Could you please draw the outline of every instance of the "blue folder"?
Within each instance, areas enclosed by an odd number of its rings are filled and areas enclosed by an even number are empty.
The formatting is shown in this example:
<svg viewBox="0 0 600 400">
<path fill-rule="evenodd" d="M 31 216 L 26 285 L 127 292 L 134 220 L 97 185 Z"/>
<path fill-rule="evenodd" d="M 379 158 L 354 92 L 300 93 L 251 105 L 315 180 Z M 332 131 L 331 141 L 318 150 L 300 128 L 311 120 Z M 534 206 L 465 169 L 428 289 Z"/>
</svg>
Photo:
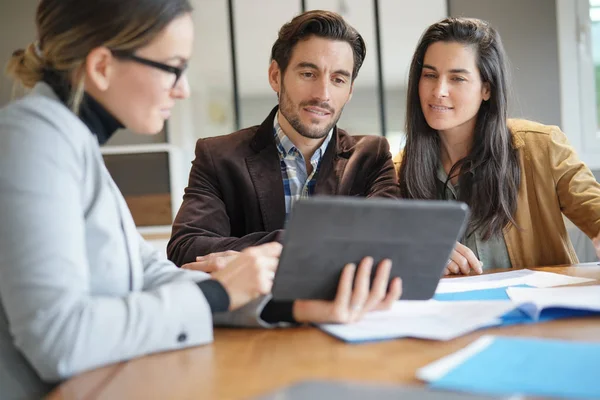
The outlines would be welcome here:
<svg viewBox="0 0 600 400">
<path fill-rule="evenodd" d="M 440 301 L 459 301 L 478 300 L 482 301 L 499 300 L 510 300 L 510 299 L 506 291 L 507 287 L 484 289 L 469 291 L 450 293 L 436 293 L 433 298 L 434 299 Z M 531 287 L 533 286 L 521 284 L 523 285 L 515 285 L 510 287 Z"/>
<path fill-rule="evenodd" d="M 496 337 L 488 347 L 471 357 L 439 379 L 429 384 L 431 388 L 495 395 L 503 395 L 518 394 L 534 396 L 550 396 L 595 399 L 600 398 L 600 370 L 598 366 L 600 358 L 600 343 L 588 343 L 538 339 Z"/>
<path fill-rule="evenodd" d="M 580 317 L 599 314 L 592 311 L 580 310 L 575 310 L 559 308 L 550 308 L 543 310 L 537 320 L 531 318 L 529 315 L 518 309 L 513 310 L 509 312 L 501 317 L 502 323 L 498 326 L 507 326 L 519 324 L 529 324 L 554 320 L 563 318 Z M 476 300 L 480 301 L 501 300 L 510 300 L 506 290 L 509 287 L 501 287 L 499 288 L 485 289 L 461 292 L 435 294 L 434 299 L 440 301 L 459 301 Z M 529 285 L 515 285 L 514 287 L 533 287 Z"/>
</svg>

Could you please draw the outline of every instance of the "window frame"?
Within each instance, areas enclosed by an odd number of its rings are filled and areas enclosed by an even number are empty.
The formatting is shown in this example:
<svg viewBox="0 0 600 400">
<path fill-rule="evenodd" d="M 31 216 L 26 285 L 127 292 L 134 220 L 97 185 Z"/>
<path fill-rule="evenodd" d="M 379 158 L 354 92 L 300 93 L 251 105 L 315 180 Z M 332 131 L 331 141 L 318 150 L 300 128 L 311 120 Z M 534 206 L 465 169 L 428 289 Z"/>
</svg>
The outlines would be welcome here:
<svg viewBox="0 0 600 400">
<path fill-rule="evenodd" d="M 600 133 L 597 118 L 595 70 L 592 51 L 590 4 L 589 0 L 556 0 L 557 29 L 559 50 L 559 61 L 561 96 L 561 112 L 562 128 L 566 133 L 581 159 L 592 169 L 600 169 Z"/>
</svg>

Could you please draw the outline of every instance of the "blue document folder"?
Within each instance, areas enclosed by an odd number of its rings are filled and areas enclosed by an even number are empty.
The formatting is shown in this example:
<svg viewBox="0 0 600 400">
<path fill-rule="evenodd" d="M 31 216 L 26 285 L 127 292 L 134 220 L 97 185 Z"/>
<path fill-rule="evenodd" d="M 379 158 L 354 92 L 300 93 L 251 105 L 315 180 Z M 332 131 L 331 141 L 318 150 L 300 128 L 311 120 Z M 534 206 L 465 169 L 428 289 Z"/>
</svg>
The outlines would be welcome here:
<svg viewBox="0 0 600 400">
<path fill-rule="evenodd" d="M 433 298 L 434 299 L 440 301 L 458 301 L 479 300 L 483 301 L 496 300 L 510 300 L 506 290 L 509 286 L 503 287 L 477 290 L 451 293 L 436 293 Z M 529 285 L 515 285 L 511 287 L 533 287 Z"/>
<path fill-rule="evenodd" d="M 597 313 L 589 311 L 557 308 L 544 309 L 538 319 L 534 319 L 524 312 L 518 309 L 513 310 L 501 317 L 502 323 L 497 326 L 507 326 L 519 324 L 529 324 L 554 320 L 564 318 L 581 317 L 593 315 L 597 315 Z M 510 300 L 506 290 L 509 287 L 496 288 L 450 293 L 439 293 L 434 296 L 434 299 L 440 301 L 469 301 L 477 300 L 481 301 L 502 300 Z M 528 285 L 515 285 L 514 287 L 533 287 Z"/>
<path fill-rule="evenodd" d="M 519 394 L 534 396 L 548 396 L 595 399 L 600 398 L 600 343 L 588 343 L 540 339 L 496 337 L 487 347 L 473 355 L 438 379 L 430 383 L 430 388 L 462 391 L 474 393 L 497 395 Z"/>
</svg>

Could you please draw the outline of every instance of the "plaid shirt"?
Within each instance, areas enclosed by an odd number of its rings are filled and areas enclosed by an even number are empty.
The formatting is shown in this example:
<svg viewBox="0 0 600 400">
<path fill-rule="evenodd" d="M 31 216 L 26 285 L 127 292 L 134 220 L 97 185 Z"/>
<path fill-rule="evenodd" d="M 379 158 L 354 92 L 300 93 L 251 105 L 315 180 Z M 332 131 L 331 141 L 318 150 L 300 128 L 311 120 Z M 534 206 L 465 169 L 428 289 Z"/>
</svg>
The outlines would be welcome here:
<svg viewBox="0 0 600 400">
<path fill-rule="evenodd" d="M 312 173 L 308 176 L 304 157 L 285 134 L 278 123 L 278 113 L 274 120 L 274 137 L 280 160 L 280 165 L 283 181 L 286 211 L 286 220 L 288 219 L 292 208 L 296 200 L 300 198 L 307 198 L 313 194 L 321 159 L 324 154 L 333 134 L 333 128 L 328 134 L 321 146 L 315 152 L 312 156 L 310 161 L 313 168 Z"/>
</svg>

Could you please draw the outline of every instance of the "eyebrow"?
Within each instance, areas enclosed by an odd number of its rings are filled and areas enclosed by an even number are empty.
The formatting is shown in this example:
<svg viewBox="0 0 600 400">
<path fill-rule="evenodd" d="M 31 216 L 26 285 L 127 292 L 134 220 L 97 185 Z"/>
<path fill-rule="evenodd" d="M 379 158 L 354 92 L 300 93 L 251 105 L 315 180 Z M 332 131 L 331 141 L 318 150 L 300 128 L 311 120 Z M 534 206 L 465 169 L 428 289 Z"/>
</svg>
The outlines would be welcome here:
<svg viewBox="0 0 600 400">
<path fill-rule="evenodd" d="M 457 68 L 459 69 L 452 69 L 448 72 L 453 73 L 459 73 L 468 74 L 472 73 L 468 70 L 466 69 Z M 437 72 L 437 68 L 428 64 L 424 64 L 422 68 L 425 69 L 430 69 Z"/>
<path fill-rule="evenodd" d="M 302 62 L 298 64 L 297 64 L 295 68 L 295 69 L 308 68 L 312 69 L 317 70 L 319 69 L 317 65 L 309 62 Z M 334 74 L 338 74 L 344 76 L 348 78 L 352 78 L 352 74 L 348 71 L 343 69 L 339 69 L 335 71 L 334 70 Z"/>
</svg>

